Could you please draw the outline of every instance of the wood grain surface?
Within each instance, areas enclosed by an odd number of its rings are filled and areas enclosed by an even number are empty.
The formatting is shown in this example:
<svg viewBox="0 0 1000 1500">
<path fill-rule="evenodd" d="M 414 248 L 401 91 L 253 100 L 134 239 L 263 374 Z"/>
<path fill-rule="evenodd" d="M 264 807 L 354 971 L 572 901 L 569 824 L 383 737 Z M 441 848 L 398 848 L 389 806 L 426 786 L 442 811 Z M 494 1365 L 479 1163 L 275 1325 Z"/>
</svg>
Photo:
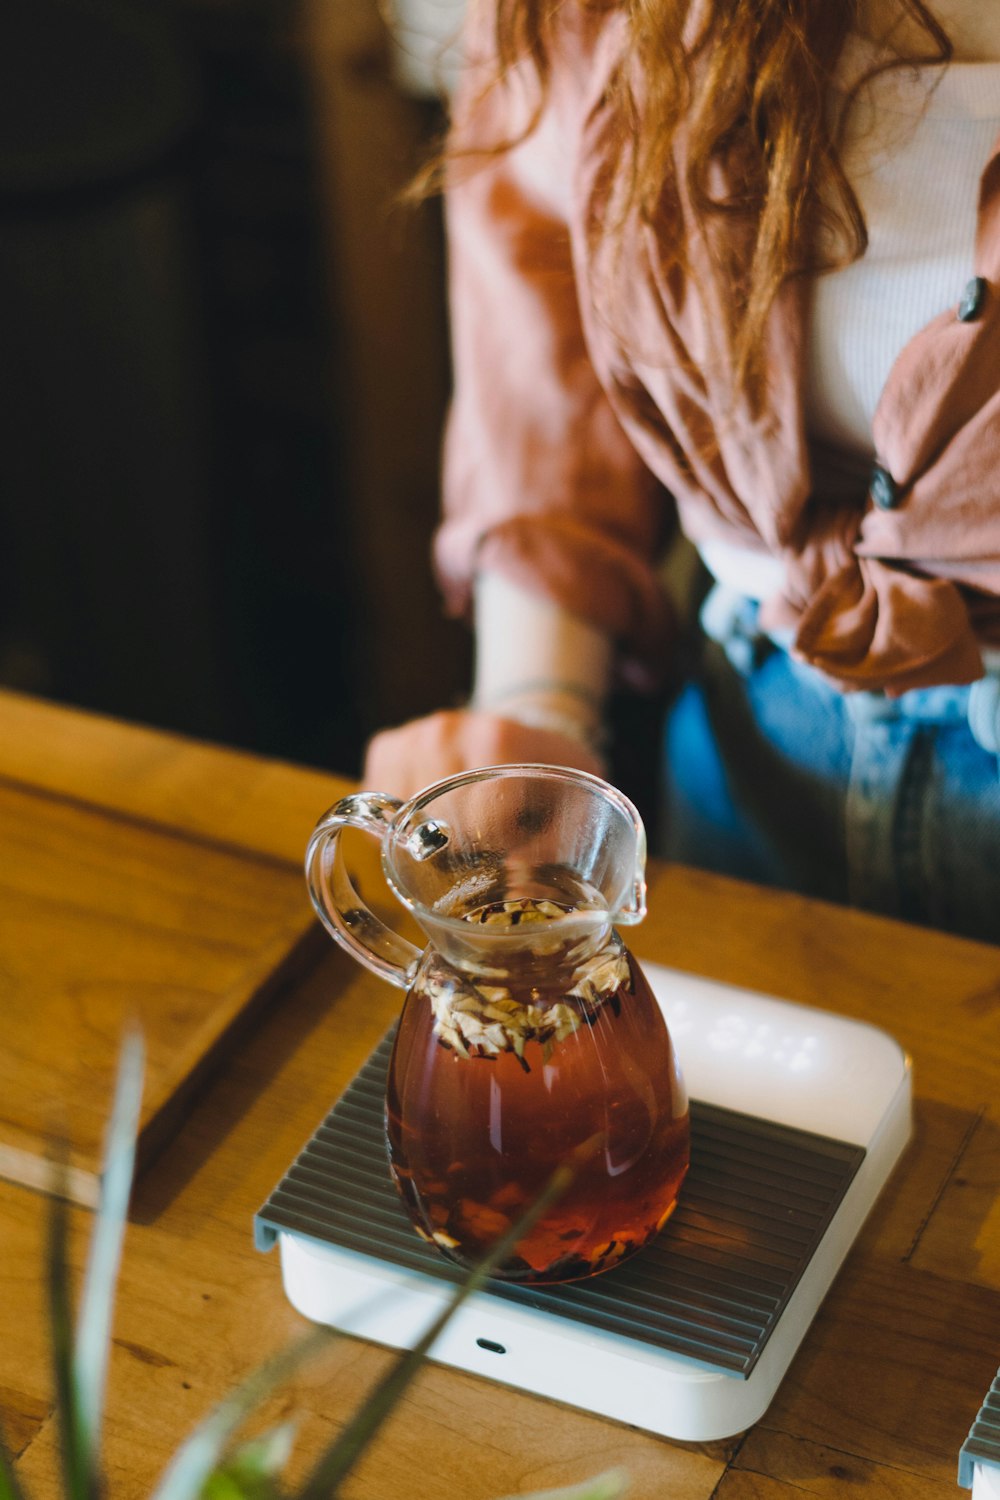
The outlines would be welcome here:
<svg viewBox="0 0 1000 1500">
<path fill-rule="evenodd" d="M 195 1089 L 261 1003 L 315 950 L 317 933 L 299 869 L 308 828 L 304 802 L 313 801 L 313 817 L 343 783 L 303 786 L 303 807 L 271 809 L 273 823 L 255 827 L 255 790 L 268 768 L 251 757 L 224 756 L 227 774 L 221 774 L 220 753 L 5 694 L 0 701 L 0 1008 L 5 1032 L 0 1057 L 0 1176 L 37 1187 L 49 1180 L 48 1154 L 56 1136 L 69 1141 L 69 1191 L 82 1204 L 95 1201 L 104 1113 L 124 1026 L 141 1025 L 147 1048 L 147 1072 L 139 1161 L 148 1159 L 183 1114 Z"/>
<path fill-rule="evenodd" d="M 1000 1050 L 1000 950 L 677 868 L 652 869 L 649 920 L 633 934 L 639 956 L 869 1020 L 897 1036 L 913 1057 L 916 1104 L 915 1140 L 872 1213 L 765 1416 L 748 1433 L 708 1446 L 682 1444 L 430 1364 L 343 1492 L 352 1500 L 488 1500 L 570 1482 L 615 1464 L 631 1474 L 630 1500 L 787 1500 L 803 1496 L 943 1500 L 956 1494 L 957 1453 L 1000 1361 L 997 1212 Z M 399 995 L 327 944 L 238 1038 L 138 1183 L 126 1244 L 111 1370 L 107 1431 L 108 1495 L 142 1496 L 191 1425 L 259 1360 L 304 1327 L 283 1293 L 278 1258 L 252 1249 L 252 1216 L 399 1009 Z M 0 1183 L 0 1412 L 20 1455 L 20 1473 L 37 1500 L 58 1495 L 57 1436 L 51 1410 L 40 1262 L 46 1199 L 19 1186 Z M 298 1425 L 293 1472 L 301 1472 L 393 1357 L 360 1340 L 344 1339 L 267 1404 L 261 1422 L 294 1415 Z M 322 777 L 277 766 L 257 769 L 258 802 L 279 887 L 287 873 L 274 832 L 301 800 L 304 814 Z M 218 777 L 224 831 L 234 828 L 226 775 L 245 775 L 240 757 L 170 741 L 171 783 Z M 135 765 L 128 754 L 132 731 L 109 725 L 125 787 L 147 781 L 155 744 L 137 730 Z M 250 849 L 227 910 L 239 913 L 270 894 Z M 113 960 L 114 939 L 97 911 L 87 952 L 89 969 L 103 972 Z M 36 725 L 49 785 L 66 780 L 42 705 Z M 73 1262 L 82 1265 L 90 1214 L 73 1211 Z M 106 1102 L 95 1088 L 86 1103 L 96 1122 Z M 214 836 L 204 807 L 202 836 Z M 214 942 L 194 932 L 192 948 Z"/>
</svg>

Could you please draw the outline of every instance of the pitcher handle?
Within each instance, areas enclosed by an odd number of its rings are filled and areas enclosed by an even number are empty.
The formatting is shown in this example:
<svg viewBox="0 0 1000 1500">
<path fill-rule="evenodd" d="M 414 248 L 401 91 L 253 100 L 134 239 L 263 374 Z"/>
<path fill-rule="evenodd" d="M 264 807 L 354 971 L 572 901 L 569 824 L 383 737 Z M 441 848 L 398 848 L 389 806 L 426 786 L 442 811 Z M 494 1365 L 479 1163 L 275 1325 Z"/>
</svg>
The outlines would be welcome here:
<svg viewBox="0 0 1000 1500">
<path fill-rule="evenodd" d="M 307 847 L 305 866 L 311 901 L 321 921 L 335 941 L 376 974 L 401 988 L 409 988 L 422 955 L 421 950 L 385 925 L 361 900 L 347 872 L 340 843 L 343 828 L 352 827 L 372 834 L 383 844 L 402 801 L 378 792 L 360 792 L 336 802 L 318 822 Z"/>
</svg>

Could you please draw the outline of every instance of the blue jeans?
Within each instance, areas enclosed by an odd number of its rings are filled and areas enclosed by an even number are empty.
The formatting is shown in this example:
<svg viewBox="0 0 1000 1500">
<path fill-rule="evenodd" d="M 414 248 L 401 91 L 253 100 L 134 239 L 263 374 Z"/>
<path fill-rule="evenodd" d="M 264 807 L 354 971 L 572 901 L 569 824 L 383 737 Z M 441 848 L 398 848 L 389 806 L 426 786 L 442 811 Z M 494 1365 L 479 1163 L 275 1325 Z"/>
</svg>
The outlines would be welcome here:
<svg viewBox="0 0 1000 1500">
<path fill-rule="evenodd" d="M 845 693 L 756 631 L 756 608 L 744 603 L 714 641 L 706 641 L 700 676 L 683 690 L 668 717 L 665 729 L 663 827 L 659 852 L 680 862 L 1000 944 L 1000 677 L 987 677 L 979 685 L 912 690 L 893 700 L 874 692 Z"/>
</svg>

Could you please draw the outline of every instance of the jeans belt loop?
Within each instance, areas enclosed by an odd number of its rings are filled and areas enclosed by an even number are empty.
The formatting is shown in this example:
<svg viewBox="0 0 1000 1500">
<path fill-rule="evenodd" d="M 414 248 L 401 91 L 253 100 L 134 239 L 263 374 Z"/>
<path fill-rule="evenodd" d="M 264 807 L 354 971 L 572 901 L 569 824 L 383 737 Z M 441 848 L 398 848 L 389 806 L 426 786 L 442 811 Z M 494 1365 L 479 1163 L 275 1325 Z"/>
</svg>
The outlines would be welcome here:
<svg viewBox="0 0 1000 1500">
<path fill-rule="evenodd" d="M 971 733 L 982 749 L 993 754 L 1000 754 L 1000 679 L 997 675 L 989 674 L 971 683 L 968 704 L 968 720 Z"/>
<path fill-rule="evenodd" d="M 740 676 L 747 678 L 774 647 L 769 637 L 760 630 L 757 621 L 759 607 L 757 601 L 738 594 L 727 586 L 718 583 L 713 586 L 701 607 L 700 622 L 706 635 L 721 646 L 730 663 Z"/>
</svg>

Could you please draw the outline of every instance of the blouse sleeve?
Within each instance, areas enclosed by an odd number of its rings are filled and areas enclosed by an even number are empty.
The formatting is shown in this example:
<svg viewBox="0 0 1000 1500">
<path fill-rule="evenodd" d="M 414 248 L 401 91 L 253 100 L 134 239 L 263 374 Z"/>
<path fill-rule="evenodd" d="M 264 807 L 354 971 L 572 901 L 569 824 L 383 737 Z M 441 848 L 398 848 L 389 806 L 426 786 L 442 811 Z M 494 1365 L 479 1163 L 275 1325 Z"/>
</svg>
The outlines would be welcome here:
<svg viewBox="0 0 1000 1500">
<path fill-rule="evenodd" d="M 490 85 L 495 68 L 490 43 L 494 0 L 475 7 L 466 42 L 466 72 L 456 105 L 446 202 L 454 387 L 444 446 L 443 519 L 435 539 L 435 564 L 450 612 L 467 613 L 476 571 L 493 570 L 545 595 L 610 633 L 632 658 L 649 661 L 662 649 L 669 614 L 656 566 L 669 510 L 665 492 L 638 456 L 613 412 L 587 353 L 575 265 L 572 193 L 586 91 L 586 36 L 581 22 L 572 36 L 566 23 L 554 40 L 548 91 L 536 125 L 525 134 L 538 88 L 528 67 Z"/>
</svg>

